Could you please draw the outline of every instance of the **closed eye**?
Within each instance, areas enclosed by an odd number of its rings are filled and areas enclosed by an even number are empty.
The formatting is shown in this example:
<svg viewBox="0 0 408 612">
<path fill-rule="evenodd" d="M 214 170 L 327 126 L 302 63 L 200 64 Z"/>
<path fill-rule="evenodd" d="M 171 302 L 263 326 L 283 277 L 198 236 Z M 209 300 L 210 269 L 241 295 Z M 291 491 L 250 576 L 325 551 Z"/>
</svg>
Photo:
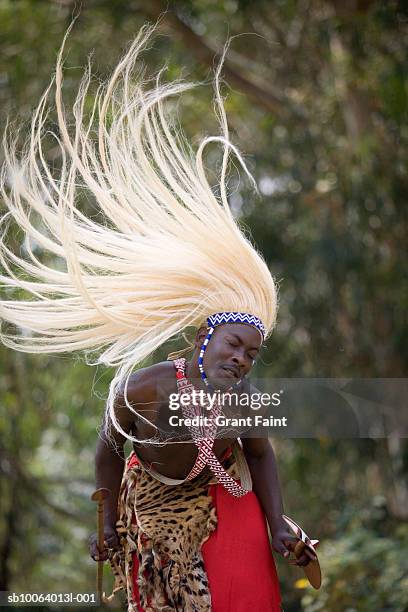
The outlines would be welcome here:
<svg viewBox="0 0 408 612">
<path fill-rule="evenodd" d="M 233 347 L 238 347 L 239 345 L 238 343 L 230 341 L 231 340 L 227 340 L 228 344 Z"/>
</svg>

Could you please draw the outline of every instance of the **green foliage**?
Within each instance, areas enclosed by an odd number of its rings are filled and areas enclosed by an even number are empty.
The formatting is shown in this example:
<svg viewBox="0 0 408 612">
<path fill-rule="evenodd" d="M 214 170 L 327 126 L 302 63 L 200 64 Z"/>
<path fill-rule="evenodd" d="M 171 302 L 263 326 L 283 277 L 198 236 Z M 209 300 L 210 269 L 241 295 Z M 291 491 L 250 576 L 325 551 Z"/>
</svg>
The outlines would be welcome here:
<svg viewBox="0 0 408 612">
<path fill-rule="evenodd" d="M 321 591 L 314 591 L 310 586 L 302 599 L 303 609 L 307 612 L 334 610 L 368 612 L 375 610 L 404 612 L 408 605 L 408 563 L 406 553 L 408 542 L 408 525 L 401 525 L 392 533 L 380 537 L 374 531 L 360 527 L 356 527 L 342 537 L 323 546 L 320 552 L 321 561 L 324 568 L 324 581 Z"/>
</svg>

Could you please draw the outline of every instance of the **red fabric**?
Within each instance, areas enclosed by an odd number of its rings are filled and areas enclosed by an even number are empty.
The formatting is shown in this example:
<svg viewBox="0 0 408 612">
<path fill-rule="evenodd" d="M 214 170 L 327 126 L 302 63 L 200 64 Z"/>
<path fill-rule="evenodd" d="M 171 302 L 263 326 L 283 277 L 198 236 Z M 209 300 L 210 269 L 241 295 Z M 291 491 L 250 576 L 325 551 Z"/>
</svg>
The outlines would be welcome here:
<svg viewBox="0 0 408 612">
<path fill-rule="evenodd" d="M 267 612 L 281 612 L 279 582 L 269 541 L 265 518 L 256 495 L 252 492 L 240 498 L 232 497 L 220 484 L 210 485 L 209 491 L 213 498 L 218 520 L 217 528 L 203 545 L 202 550 L 212 601 L 212 612 L 248 612 L 249 610 Z M 137 583 L 138 563 L 137 553 L 133 553 L 133 597 L 137 604 L 139 612 L 144 612 L 140 605 Z M 129 462 L 128 468 L 132 467 L 138 462 L 135 454 Z"/>
<path fill-rule="evenodd" d="M 281 611 L 279 582 L 269 541 L 265 518 L 255 493 L 251 492 L 241 498 L 233 498 L 220 484 L 210 486 L 210 492 L 217 510 L 218 524 L 216 529 L 202 547 L 202 551 L 210 588 L 212 603 L 212 612 L 246 612 L 250 611 L 277 612 Z"/>
</svg>

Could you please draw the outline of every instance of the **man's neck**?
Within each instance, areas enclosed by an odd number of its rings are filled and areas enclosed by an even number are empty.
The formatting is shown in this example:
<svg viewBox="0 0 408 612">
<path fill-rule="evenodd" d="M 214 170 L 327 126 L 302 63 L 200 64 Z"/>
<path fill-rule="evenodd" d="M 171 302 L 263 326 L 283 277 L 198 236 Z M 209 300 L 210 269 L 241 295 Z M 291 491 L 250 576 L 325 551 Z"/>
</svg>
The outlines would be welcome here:
<svg viewBox="0 0 408 612">
<path fill-rule="evenodd" d="M 198 361 L 199 353 L 195 350 L 190 360 L 186 362 L 186 374 L 189 380 L 193 383 L 195 387 L 206 390 L 206 386 L 202 380 L 200 371 L 198 365 Z"/>
</svg>

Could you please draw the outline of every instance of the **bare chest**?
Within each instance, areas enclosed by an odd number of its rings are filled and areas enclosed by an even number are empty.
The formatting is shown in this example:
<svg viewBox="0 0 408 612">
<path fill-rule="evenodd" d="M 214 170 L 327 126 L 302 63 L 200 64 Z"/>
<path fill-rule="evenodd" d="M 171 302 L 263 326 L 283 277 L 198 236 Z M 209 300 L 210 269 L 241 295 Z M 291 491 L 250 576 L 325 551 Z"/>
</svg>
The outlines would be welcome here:
<svg viewBox="0 0 408 612">
<path fill-rule="evenodd" d="M 194 443 L 170 443 L 163 446 L 157 446 L 151 445 L 145 446 L 134 444 L 134 449 L 138 457 L 143 461 L 151 465 L 157 471 L 168 478 L 183 479 L 186 477 L 193 467 L 198 454 L 198 450 Z M 233 439 L 220 439 L 214 441 L 214 452 L 218 459 L 221 459 L 226 451 L 233 443 Z"/>
<path fill-rule="evenodd" d="M 149 464 L 157 471 L 167 477 L 178 479 L 184 479 L 194 466 L 198 453 L 198 449 L 192 440 L 191 435 L 187 427 L 172 430 L 169 426 L 169 418 L 172 414 L 166 401 L 158 406 L 152 421 L 158 427 L 158 431 L 153 427 L 145 423 L 138 424 L 134 431 L 134 435 L 139 439 L 146 440 L 155 436 L 159 431 L 160 439 L 167 442 L 163 445 L 149 444 L 133 444 L 136 455 L 143 461 Z M 221 460 L 227 449 L 231 447 L 235 439 L 223 437 L 215 440 L 213 449 L 217 458 Z"/>
</svg>

